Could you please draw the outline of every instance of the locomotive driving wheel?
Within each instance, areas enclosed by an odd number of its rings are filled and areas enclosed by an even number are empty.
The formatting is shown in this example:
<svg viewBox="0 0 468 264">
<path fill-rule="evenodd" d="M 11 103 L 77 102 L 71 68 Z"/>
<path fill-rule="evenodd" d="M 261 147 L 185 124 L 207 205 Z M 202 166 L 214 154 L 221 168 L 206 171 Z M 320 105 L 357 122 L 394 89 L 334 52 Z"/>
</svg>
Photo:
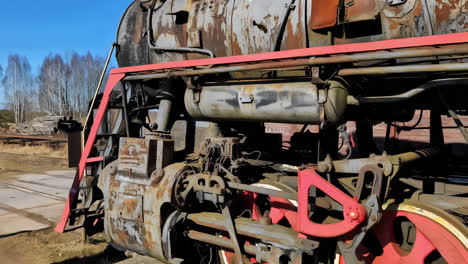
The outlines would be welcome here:
<svg viewBox="0 0 468 264">
<path fill-rule="evenodd" d="M 383 213 L 382 219 L 368 234 L 362 245 L 357 249 L 358 257 L 366 263 L 468 263 L 468 230 L 466 226 L 455 217 L 442 209 L 418 202 L 413 201 L 409 201 L 399 204 L 391 204 L 387 206 Z M 341 257 L 340 263 L 345 263 Z"/>
<path fill-rule="evenodd" d="M 384 210 L 380 222 L 369 231 L 362 244 L 358 248 L 356 257 L 364 263 L 430 263 L 434 264 L 451 263 L 468 263 L 468 228 L 455 216 L 440 208 L 416 201 L 405 201 L 404 203 L 384 205 Z M 297 205 L 296 201 L 283 200 L 273 197 L 267 197 L 271 207 L 269 213 L 273 223 L 287 225 L 294 228 L 295 224 L 294 212 Z M 264 213 L 260 207 L 265 206 L 265 201 L 260 197 L 246 194 L 244 199 L 245 209 L 251 210 L 252 219 L 258 219 Z M 278 190 L 291 191 L 290 187 L 268 181 L 255 184 L 256 186 Z M 220 258 L 222 263 L 227 264 L 232 262 L 233 253 L 225 251 L 220 251 Z M 279 202 L 283 204 L 280 208 L 284 208 L 285 203 L 291 205 L 291 212 L 289 216 L 287 211 L 280 211 L 273 204 Z M 339 263 L 345 264 L 344 258 L 339 257 Z M 256 263 L 255 259 L 251 258 L 251 263 Z"/>
</svg>

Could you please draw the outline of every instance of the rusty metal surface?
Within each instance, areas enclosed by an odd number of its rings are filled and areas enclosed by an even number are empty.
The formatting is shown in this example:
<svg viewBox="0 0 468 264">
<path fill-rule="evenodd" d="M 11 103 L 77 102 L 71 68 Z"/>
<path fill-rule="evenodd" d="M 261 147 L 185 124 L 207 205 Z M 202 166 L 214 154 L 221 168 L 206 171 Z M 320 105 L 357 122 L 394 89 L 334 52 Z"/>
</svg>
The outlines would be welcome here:
<svg viewBox="0 0 468 264">
<path fill-rule="evenodd" d="M 155 174 L 144 184 L 133 181 L 126 181 L 118 180 L 117 175 L 118 162 L 114 162 L 104 169 L 99 180 L 98 186 L 104 192 L 105 220 L 105 227 L 106 233 L 111 243 L 119 248 L 125 248 L 141 254 L 151 256 L 162 261 L 166 261 L 161 242 L 162 238 L 162 219 L 156 215 L 167 214 L 164 204 L 170 204 L 173 196 L 172 192 L 179 172 L 184 170 L 187 165 L 180 163 L 175 163 L 165 167 L 162 179 L 158 180 Z"/>
<path fill-rule="evenodd" d="M 118 170 L 123 173 L 129 176 L 144 177 L 148 177 L 155 168 L 155 159 L 156 161 L 155 151 L 157 142 L 153 140 L 146 139 L 132 138 L 124 138 L 120 138 L 119 155 L 119 165 Z"/>
<path fill-rule="evenodd" d="M 310 27 L 313 29 L 319 29 L 333 26 L 337 24 L 338 18 L 338 9 L 340 2 L 339 0 L 311 0 L 312 11 L 310 21 Z"/>
<path fill-rule="evenodd" d="M 396 5 L 388 4 L 384 1 L 368 0 L 345 0 L 340 7 L 339 1 L 282 0 L 278 1 L 260 0 L 221 0 L 217 1 L 203 0 L 198 1 L 178 0 L 156 2 L 152 11 L 151 5 L 145 4 L 142 9 L 136 0 L 128 9 L 119 27 L 118 40 L 121 47 L 118 56 L 120 65 L 124 66 L 190 59 L 205 58 L 207 54 L 201 54 L 172 51 L 152 51 L 147 49 L 148 27 L 149 22 L 155 46 L 178 48 L 191 48 L 204 49 L 212 52 L 218 57 L 269 52 L 274 51 L 277 44 L 283 50 L 325 45 L 362 42 L 389 39 L 459 32 L 466 31 L 467 0 L 427 0 L 427 9 L 423 8 L 422 0 L 408 0 Z M 338 22 L 352 25 L 358 22 L 369 29 L 368 32 L 358 32 L 359 28 L 347 27 L 342 34 L 328 35 L 315 29 L 339 27 Z M 342 22 L 338 17 L 342 12 Z M 151 21 L 147 21 L 150 16 Z"/>
<path fill-rule="evenodd" d="M 354 22 L 375 19 L 380 12 L 382 7 L 385 3 L 385 1 L 375 0 L 362 0 L 358 1 L 354 0 L 344 0 L 344 19 L 344 23 Z"/>
<path fill-rule="evenodd" d="M 467 30 L 468 26 L 468 0 L 460 0 L 456 1 L 450 0 L 436 0 L 434 1 L 428 1 L 430 4 L 430 10 L 433 15 L 434 27 L 437 34 L 453 33 L 458 32 L 463 32 Z"/>
</svg>

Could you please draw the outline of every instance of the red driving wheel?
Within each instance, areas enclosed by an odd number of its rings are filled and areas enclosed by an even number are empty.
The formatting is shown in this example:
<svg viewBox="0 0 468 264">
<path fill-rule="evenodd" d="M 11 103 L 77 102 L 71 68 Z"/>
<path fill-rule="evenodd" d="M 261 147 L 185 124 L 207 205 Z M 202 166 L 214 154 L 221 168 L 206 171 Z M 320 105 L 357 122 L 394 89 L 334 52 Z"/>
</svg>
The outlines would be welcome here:
<svg viewBox="0 0 468 264">
<path fill-rule="evenodd" d="M 392 205 L 384 211 L 381 221 L 372 229 L 370 243 L 364 243 L 358 250 L 359 257 L 367 263 L 406 263 L 410 264 L 425 263 L 468 263 L 468 246 L 467 227 L 451 215 L 438 208 L 431 207 L 427 205 L 411 202 L 411 204 Z M 342 257 L 339 263 L 345 263 Z"/>
</svg>

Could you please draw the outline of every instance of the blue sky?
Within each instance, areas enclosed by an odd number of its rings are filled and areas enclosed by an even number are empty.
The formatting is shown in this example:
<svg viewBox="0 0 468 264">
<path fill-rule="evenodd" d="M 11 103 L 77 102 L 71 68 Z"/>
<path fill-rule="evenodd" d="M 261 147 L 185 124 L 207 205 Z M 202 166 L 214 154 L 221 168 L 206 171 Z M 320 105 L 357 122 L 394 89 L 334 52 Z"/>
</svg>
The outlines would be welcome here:
<svg viewBox="0 0 468 264">
<path fill-rule="evenodd" d="M 89 51 L 96 55 L 106 56 L 109 49 L 115 38 L 115 34 L 120 18 L 132 0 L 79 0 L 75 1 L 57 0 L 39 0 L 6 1 L 0 3 L 0 64 L 5 70 L 8 54 L 17 54 L 27 56 L 32 66 L 33 72 L 37 73 L 44 57 L 51 53 L 65 54 L 73 50 L 81 54 Z M 0 103 L 3 96 L 3 91 L 0 91 Z"/>
</svg>

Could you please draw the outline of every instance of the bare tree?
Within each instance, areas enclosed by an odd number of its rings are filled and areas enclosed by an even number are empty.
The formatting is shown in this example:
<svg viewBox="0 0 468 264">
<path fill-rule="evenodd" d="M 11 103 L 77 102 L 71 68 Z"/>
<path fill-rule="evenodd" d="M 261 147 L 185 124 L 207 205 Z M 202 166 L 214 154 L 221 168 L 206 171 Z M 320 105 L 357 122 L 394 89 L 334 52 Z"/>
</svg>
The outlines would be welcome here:
<svg viewBox="0 0 468 264">
<path fill-rule="evenodd" d="M 41 107 L 41 110 L 51 113 L 62 115 L 69 115 L 68 88 L 68 81 L 70 73 L 69 66 L 64 61 L 61 55 L 50 55 L 45 58 L 40 70 L 39 77 L 39 99 Z"/>
<path fill-rule="evenodd" d="M 10 55 L 8 59 L 8 64 L 2 82 L 4 89 L 5 96 L 7 100 L 7 104 L 15 114 L 15 123 L 22 123 L 26 121 L 26 113 L 32 110 L 33 104 L 31 95 L 34 93 L 34 80 L 31 71 L 31 67 L 26 57 L 17 55 Z"/>
<path fill-rule="evenodd" d="M 102 57 L 94 56 L 89 52 L 83 56 L 73 51 L 70 56 L 66 56 L 65 60 L 59 55 L 50 55 L 45 58 L 41 67 L 39 77 L 39 94 L 42 110 L 52 113 L 63 115 L 76 115 L 79 119 L 86 113 L 89 101 L 99 80 L 99 75 L 105 61 Z"/>
</svg>

